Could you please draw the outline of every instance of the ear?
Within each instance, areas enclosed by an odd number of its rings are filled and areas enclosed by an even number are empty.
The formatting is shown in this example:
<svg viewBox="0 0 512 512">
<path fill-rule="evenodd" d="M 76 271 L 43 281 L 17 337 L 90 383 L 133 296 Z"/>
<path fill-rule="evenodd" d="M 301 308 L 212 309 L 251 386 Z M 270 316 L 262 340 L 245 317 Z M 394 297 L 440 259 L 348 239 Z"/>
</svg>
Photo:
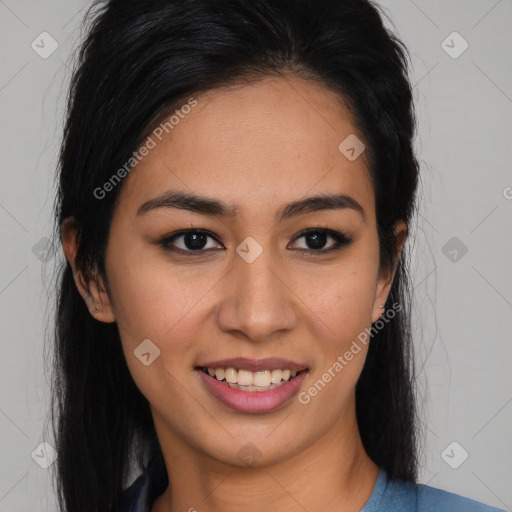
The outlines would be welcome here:
<svg viewBox="0 0 512 512">
<path fill-rule="evenodd" d="M 64 221 L 61 228 L 61 239 L 65 255 L 72 268 L 75 283 L 80 294 L 84 300 L 92 316 L 99 321 L 107 323 L 115 322 L 115 316 L 111 306 L 111 302 L 105 285 L 102 278 L 95 272 L 92 279 L 81 269 L 77 269 L 76 258 L 78 249 L 77 230 L 77 224 L 76 219 L 72 217 L 68 217 Z"/>
<path fill-rule="evenodd" d="M 395 256 L 392 268 L 382 273 L 379 277 L 377 285 L 377 291 L 374 304 L 371 322 L 376 322 L 385 311 L 380 305 L 384 305 L 388 297 L 400 258 L 404 242 L 406 240 L 408 231 L 406 223 L 402 220 L 398 220 L 394 226 L 394 232 L 396 237 L 397 243 L 395 251 Z"/>
</svg>

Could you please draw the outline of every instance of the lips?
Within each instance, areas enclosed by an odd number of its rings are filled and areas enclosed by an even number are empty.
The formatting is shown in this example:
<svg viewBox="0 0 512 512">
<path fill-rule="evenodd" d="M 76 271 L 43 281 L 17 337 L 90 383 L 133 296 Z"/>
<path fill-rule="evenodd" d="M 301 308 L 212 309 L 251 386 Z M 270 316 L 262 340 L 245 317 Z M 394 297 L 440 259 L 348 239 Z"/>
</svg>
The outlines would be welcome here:
<svg viewBox="0 0 512 512">
<path fill-rule="evenodd" d="M 284 406 L 299 390 L 302 383 L 309 373 L 306 365 L 285 359 L 271 358 L 255 360 L 246 358 L 233 358 L 221 360 L 208 361 L 195 368 L 206 389 L 220 402 L 234 410 L 246 413 L 262 413 L 274 411 Z M 266 374 L 267 378 L 255 380 L 249 385 L 244 385 L 236 382 L 236 378 L 231 379 L 230 375 L 238 375 L 243 384 L 251 372 L 255 376 L 262 377 Z M 269 374 L 280 377 L 278 383 L 276 377 L 273 382 L 268 379 Z M 228 374 L 228 381 L 223 377 Z M 267 385 L 253 385 L 264 383 Z M 218 372 L 212 372 L 215 368 Z"/>
</svg>

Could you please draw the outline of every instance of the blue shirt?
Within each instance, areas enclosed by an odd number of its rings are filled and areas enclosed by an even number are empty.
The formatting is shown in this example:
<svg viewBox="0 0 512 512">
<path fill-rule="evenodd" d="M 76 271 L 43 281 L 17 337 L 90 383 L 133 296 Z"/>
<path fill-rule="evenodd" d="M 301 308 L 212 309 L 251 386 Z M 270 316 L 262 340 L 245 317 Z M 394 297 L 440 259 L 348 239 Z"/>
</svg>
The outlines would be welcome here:
<svg viewBox="0 0 512 512">
<path fill-rule="evenodd" d="M 396 480 L 388 480 L 386 473 L 381 467 L 375 486 L 370 497 L 360 512 L 505 512 L 504 510 L 495 508 L 467 498 L 422 484 L 417 484 Z M 150 512 L 154 501 L 167 488 L 168 482 L 163 456 L 159 456 L 152 460 L 148 467 L 122 494 L 120 504 L 120 512 Z"/>
</svg>

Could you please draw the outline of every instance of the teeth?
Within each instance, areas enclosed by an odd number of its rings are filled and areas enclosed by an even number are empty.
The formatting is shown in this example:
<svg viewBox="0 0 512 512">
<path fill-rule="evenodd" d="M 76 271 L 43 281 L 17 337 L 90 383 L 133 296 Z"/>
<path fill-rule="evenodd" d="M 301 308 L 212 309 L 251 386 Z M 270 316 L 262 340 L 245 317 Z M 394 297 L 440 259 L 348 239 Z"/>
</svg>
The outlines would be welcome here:
<svg viewBox="0 0 512 512">
<path fill-rule="evenodd" d="M 207 368 L 208 374 L 220 381 L 225 380 L 227 383 L 239 386 L 253 386 L 257 388 L 263 388 L 289 380 L 297 375 L 297 371 L 292 371 L 288 369 L 283 369 L 265 370 L 253 372 L 243 369 L 237 370 L 234 368 Z"/>
<path fill-rule="evenodd" d="M 229 368 L 225 370 L 225 380 L 229 383 L 237 383 L 237 377 L 238 379 L 237 372 L 234 368 Z"/>
<path fill-rule="evenodd" d="M 249 386 L 253 384 L 253 374 L 251 371 L 243 370 L 242 369 L 238 371 L 237 382 L 240 385 L 245 386 Z"/>
<path fill-rule="evenodd" d="M 280 369 L 274 369 L 276 370 L 272 370 L 271 377 L 271 382 L 274 384 L 281 382 L 282 372 Z"/>
<path fill-rule="evenodd" d="M 256 372 L 252 376 L 252 384 L 253 386 L 262 387 L 266 387 L 270 386 L 271 382 L 271 373 L 268 369 L 264 371 Z"/>
</svg>

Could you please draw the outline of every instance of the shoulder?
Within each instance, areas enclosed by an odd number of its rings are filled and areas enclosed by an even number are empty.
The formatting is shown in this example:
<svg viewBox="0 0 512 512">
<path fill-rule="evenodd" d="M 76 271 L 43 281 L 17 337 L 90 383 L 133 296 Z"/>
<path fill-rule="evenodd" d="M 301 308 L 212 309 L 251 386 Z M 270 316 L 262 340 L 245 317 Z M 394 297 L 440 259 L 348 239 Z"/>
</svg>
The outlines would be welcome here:
<svg viewBox="0 0 512 512">
<path fill-rule="evenodd" d="M 123 492 L 120 498 L 119 505 L 119 512 L 150 512 L 146 505 L 149 481 L 147 472 L 144 472 L 126 489 Z"/>
<path fill-rule="evenodd" d="M 388 479 L 385 471 L 381 469 L 371 496 L 361 512 L 380 512 L 384 510 L 388 512 L 506 512 L 501 509 L 495 508 L 465 497 L 423 484 L 416 484 L 412 482 Z"/>
<path fill-rule="evenodd" d="M 436 488 L 421 484 L 417 485 L 418 503 L 418 512 L 496 512 L 503 512 L 502 510 L 462 496 Z"/>
<path fill-rule="evenodd" d="M 164 491 L 168 484 L 168 479 L 162 454 L 158 453 L 150 462 L 148 466 L 135 480 L 129 487 L 124 490 L 120 498 L 118 508 L 119 512 L 150 512 L 155 499 Z"/>
</svg>

